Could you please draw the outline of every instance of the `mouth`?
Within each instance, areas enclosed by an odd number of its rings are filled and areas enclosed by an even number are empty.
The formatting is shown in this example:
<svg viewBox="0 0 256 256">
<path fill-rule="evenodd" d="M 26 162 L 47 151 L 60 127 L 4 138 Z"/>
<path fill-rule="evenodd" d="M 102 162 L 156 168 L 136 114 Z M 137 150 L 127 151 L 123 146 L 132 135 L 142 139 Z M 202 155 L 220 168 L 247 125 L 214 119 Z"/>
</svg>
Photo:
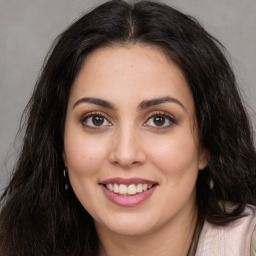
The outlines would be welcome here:
<svg viewBox="0 0 256 256">
<path fill-rule="evenodd" d="M 158 184 L 150 184 L 144 183 L 125 185 L 127 184 L 121 184 L 113 183 L 115 184 L 109 183 L 105 184 L 103 184 L 107 189 L 116 194 L 126 196 L 132 196 L 146 191 L 157 185 Z"/>
<path fill-rule="evenodd" d="M 107 198 L 113 203 L 119 206 L 126 207 L 132 207 L 140 204 L 147 200 L 154 193 L 155 189 L 159 184 L 157 182 L 139 178 L 123 178 L 118 177 L 105 180 L 100 182 L 99 185 L 101 185 L 104 193 Z"/>
<path fill-rule="evenodd" d="M 102 185 L 108 190 L 118 195 L 127 196 L 131 196 L 139 194 L 149 190 L 158 185 L 158 183 L 153 181 L 148 180 L 139 178 L 131 178 L 127 179 L 123 178 L 112 178 L 101 182 L 100 185 Z"/>
</svg>

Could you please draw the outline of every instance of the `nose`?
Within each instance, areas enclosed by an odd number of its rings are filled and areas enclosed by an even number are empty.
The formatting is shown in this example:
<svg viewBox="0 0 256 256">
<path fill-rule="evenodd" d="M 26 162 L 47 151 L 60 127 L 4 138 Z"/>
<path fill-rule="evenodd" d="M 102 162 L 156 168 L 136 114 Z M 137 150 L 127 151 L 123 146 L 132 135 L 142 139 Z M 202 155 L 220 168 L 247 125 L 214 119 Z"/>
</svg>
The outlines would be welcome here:
<svg viewBox="0 0 256 256">
<path fill-rule="evenodd" d="M 109 157 L 111 163 L 115 165 L 117 165 L 124 168 L 130 168 L 130 167 L 142 165 L 145 161 L 146 159 L 146 155 L 144 150 L 143 149 L 143 143 L 138 133 L 135 128 L 131 127 L 124 127 L 123 129 L 119 129 L 114 135 L 113 133 L 113 138 L 111 147 L 111 151 Z"/>
</svg>

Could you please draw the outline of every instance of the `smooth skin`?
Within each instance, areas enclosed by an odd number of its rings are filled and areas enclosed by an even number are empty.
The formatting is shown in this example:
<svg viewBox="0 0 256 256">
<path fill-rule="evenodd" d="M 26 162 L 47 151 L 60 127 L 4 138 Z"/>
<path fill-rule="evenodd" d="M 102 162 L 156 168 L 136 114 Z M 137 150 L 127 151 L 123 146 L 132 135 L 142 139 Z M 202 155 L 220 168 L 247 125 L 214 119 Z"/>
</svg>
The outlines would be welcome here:
<svg viewBox="0 0 256 256">
<path fill-rule="evenodd" d="M 198 172 L 207 166 L 207 151 L 200 146 L 195 113 L 194 100 L 181 70 L 158 48 L 137 44 L 124 45 L 115 45 L 98 49 L 87 56 L 78 75 L 75 80 L 69 98 L 65 125 L 63 158 L 68 171 L 71 185 L 78 199 L 84 207 L 92 216 L 102 245 L 101 255 L 108 256 L 143 256 L 187 255 L 197 220 L 196 191 L 195 186 Z M 158 184 L 151 196 L 141 203 L 135 206 L 124 207 L 117 205 L 109 200 L 103 192 L 100 182 L 114 177 L 129 178 L 141 178 L 153 181 Z"/>
</svg>

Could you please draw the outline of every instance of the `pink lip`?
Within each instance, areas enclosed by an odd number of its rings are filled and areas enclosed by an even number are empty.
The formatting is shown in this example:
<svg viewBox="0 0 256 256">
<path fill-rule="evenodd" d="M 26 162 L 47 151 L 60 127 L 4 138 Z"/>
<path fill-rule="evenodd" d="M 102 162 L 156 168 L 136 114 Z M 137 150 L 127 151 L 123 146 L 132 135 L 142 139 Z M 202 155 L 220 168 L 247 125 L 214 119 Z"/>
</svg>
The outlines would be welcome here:
<svg viewBox="0 0 256 256">
<path fill-rule="evenodd" d="M 128 207 L 135 206 L 143 202 L 150 197 L 156 188 L 158 186 L 153 186 L 153 187 L 143 192 L 133 195 L 120 195 L 113 192 L 106 188 L 105 184 L 123 184 L 127 185 L 134 184 L 156 184 L 158 183 L 152 181 L 139 178 L 132 178 L 128 179 L 120 178 L 111 178 L 100 182 L 100 184 L 106 197 L 112 202 L 119 206 Z"/>
<path fill-rule="evenodd" d="M 122 184 L 126 185 L 135 184 L 148 184 L 150 185 L 157 184 L 157 182 L 148 180 L 147 179 L 135 178 L 128 178 L 114 177 L 116 178 L 112 178 L 105 180 L 101 181 L 100 184 Z"/>
</svg>

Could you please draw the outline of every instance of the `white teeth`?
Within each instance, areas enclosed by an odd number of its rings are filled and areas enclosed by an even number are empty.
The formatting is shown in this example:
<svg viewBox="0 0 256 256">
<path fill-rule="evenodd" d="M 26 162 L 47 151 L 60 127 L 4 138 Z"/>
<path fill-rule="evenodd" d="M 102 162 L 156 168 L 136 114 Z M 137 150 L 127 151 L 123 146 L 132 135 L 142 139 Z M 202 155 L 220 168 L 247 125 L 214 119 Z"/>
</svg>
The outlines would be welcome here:
<svg viewBox="0 0 256 256">
<path fill-rule="evenodd" d="M 146 191 L 148 187 L 148 185 L 147 184 L 143 184 L 142 188 L 144 192 L 145 191 Z"/>
<path fill-rule="evenodd" d="M 131 184 L 127 186 L 128 185 L 122 184 L 106 184 L 106 187 L 111 191 L 112 191 L 117 194 L 124 195 L 134 195 L 138 193 L 140 193 L 149 189 L 152 188 L 153 185 L 151 184 Z"/>
<path fill-rule="evenodd" d="M 136 192 L 136 185 L 134 184 L 132 184 L 128 186 L 128 193 L 129 195 L 133 195 L 136 194 L 137 190 Z"/>
<path fill-rule="evenodd" d="M 119 193 L 119 186 L 116 184 L 114 184 L 114 186 L 113 190 L 115 193 Z"/>
<path fill-rule="evenodd" d="M 126 193 L 127 195 L 127 190 L 128 190 L 126 185 L 122 184 L 120 184 L 119 187 L 119 194 L 125 195 Z"/>
<path fill-rule="evenodd" d="M 113 185 L 111 184 L 107 184 L 106 187 L 111 191 L 113 191 Z"/>
<path fill-rule="evenodd" d="M 142 184 L 138 184 L 137 187 L 137 192 L 139 193 L 143 191 Z"/>
</svg>

